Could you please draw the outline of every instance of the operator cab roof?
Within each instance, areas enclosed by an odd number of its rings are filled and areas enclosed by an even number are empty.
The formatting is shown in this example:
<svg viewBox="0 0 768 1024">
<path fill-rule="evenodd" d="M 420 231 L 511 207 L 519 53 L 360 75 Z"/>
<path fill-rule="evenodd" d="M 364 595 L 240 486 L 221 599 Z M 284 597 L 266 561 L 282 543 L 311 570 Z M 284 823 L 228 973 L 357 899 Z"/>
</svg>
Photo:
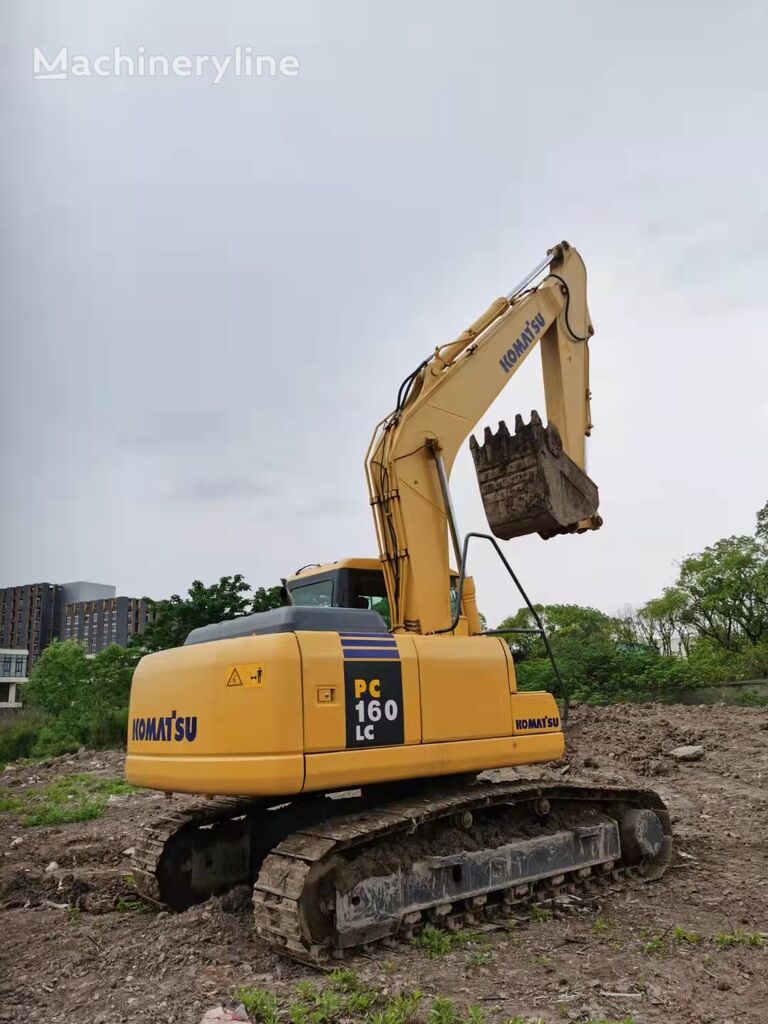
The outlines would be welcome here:
<svg viewBox="0 0 768 1024">
<path fill-rule="evenodd" d="M 385 634 L 389 633 L 384 620 L 377 612 L 367 609 L 297 605 L 283 607 L 197 628 L 191 631 L 184 642 L 184 646 L 212 641 L 260 635 L 302 631 L 347 632 Z"/>
</svg>

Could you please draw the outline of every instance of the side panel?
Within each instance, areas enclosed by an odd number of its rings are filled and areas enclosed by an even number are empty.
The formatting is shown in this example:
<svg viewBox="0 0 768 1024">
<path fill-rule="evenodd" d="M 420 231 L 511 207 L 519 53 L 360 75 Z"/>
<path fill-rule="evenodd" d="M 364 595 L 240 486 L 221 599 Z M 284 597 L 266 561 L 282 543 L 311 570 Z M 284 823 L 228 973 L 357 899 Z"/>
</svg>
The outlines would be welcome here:
<svg viewBox="0 0 768 1024">
<path fill-rule="evenodd" d="M 503 641 L 498 637 L 414 636 L 413 641 L 418 656 L 421 691 L 423 743 L 486 738 L 512 735 L 509 671 Z"/>
<path fill-rule="evenodd" d="M 552 694 L 546 691 L 519 692 L 512 696 L 512 706 L 513 730 L 515 735 L 527 735 L 538 733 L 558 732 L 562 730 L 559 708 Z"/>
<path fill-rule="evenodd" d="M 373 783 L 480 771 L 491 768 L 541 763 L 556 760 L 564 754 L 564 736 L 560 731 L 538 735 L 507 737 L 460 742 L 450 742 L 312 754 L 306 757 L 306 790 L 315 791 L 346 788 Z"/>
<path fill-rule="evenodd" d="M 216 641 L 157 653 L 143 658 L 134 675 L 131 692 L 126 776 L 134 784 L 171 791 L 224 794 L 285 795 L 301 791 L 304 776 L 301 666 L 296 635 L 287 633 Z"/>
<path fill-rule="evenodd" d="M 297 636 L 302 662 L 304 728 L 304 750 L 311 753 L 366 747 L 386 747 L 418 743 L 421 739 L 421 719 L 418 666 L 412 639 L 381 634 L 376 635 L 298 632 Z"/>
</svg>

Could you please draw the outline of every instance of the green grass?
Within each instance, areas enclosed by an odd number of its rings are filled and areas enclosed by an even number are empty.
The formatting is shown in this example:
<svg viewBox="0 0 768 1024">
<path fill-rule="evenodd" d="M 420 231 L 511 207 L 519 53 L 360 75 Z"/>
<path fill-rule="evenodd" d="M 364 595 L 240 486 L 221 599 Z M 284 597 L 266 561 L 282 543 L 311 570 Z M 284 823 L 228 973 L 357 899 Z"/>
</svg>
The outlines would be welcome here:
<svg viewBox="0 0 768 1024">
<path fill-rule="evenodd" d="M 620 1020 L 614 1018 L 608 1019 L 589 1019 L 588 1021 L 584 1021 L 583 1024 L 635 1024 L 634 1020 L 630 1015 Z"/>
<path fill-rule="evenodd" d="M 457 1024 L 460 1020 L 460 1016 L 454 1001 L 450 999 L 438 996 L 434 998 L 429 1014 L 429 1024 Z"/>
<path fill-rule="evenodd" d="M 764 937 L 758 933 L 749 933 L 745 932 L 741 929 L 737 929 L 730 933 L 720 933 L 714 937 L 714 941 L 717 948 L 723 950 L 738 947 L 747 947 L 762 948 L 766 943 Z"/>
<path fill-rule="evenodd" d="M 262 989 L 242 987 L 235 990 L 234 998 L 243 1005 L 251 1018 L 261 1024 L 277 1024 L 281 1020 L 280 1013 L 280 1003 L 274 994 Z"/>
<path fill-rule="evenodd" d="M 684 944 L 695 945 L 701 943 L 702 939 L 700 934 L 692 931 L 688 931 L 680 926 L 676 926 L 670 934 L 671 941 L 679 945 Z"/>
<path fill-rule="evenodd" d="M 243 1004 L 251 1020 L 257 1024 L 347 1024 L 356 1020 L 362 1024 L 485 1024 L 484 1011 L 478 1006 L 469 1006 L 463 1012 L 453 1000 L 438 996 L 434 997 L 426 1015 L 420 1011 L 423 994 L 417 990 L 395 996 L 387 996 L 368 985 L 351 968 L 331 972 L 324 983 L 301 981 L 294 986 L 294 998 L 286 997 L 282 999 L 266 989 L 251 987 L 240 987 L 234 990 L 233 999 Z"/>
<path fill-rule="evenodd" d="M 156 909 L 152 904 L 141 899 L 129 898 L 118 896 L 115 905 L 115 910 L 141 914 L 154 913 Z"/>
<path fill-rule="evenodd" d="M 649 955 L 659 954 L 668 950 L 673 950 L 685 945 L 701 945 L 706 941 L 701 934 L 686 929 L 681 926 L 676 926 L 659 935 L 651 936 L 645 935 L 646 941 L 644 947 L 644 952 Z M 710 940 L 718 950 L 724 950 L 739 947 L 763 948 L 766 944 L 765 937 L 760 933 L 749 933 L 737 928 L 734 932 L 716 934 Z"/>
<path fill-rule="evenodd" d="M 439 929 L 431 925 L 427 925 L 413 940 L 413 945 L 421 949 L 431 958 L 436 958 L 445 956 L 472 943 L 487 944 L 487 940 L 475 933 L 469 932 L 450 932 Z"/>
<path fill-rule="evenodd" d="M 665 945 L 665 935 L 653 936 L 649 941 L 644 944 L 643 952 L 648 955 L 652 955 L 663 952 Z"/>
<path fill-rule="evenodd" d="M 110 796 L 134 793 L 138 790 L 122 779 L 94 775 L 87 773 L 71 773 L 43 786 L 31 786 L 15 793 L 0 793 L 0 813 L 13 813 L 20 816 L 22 825 L 27 827 L 64 824 L 92 820 L 101 817 Z"/>
<path fill-rule="evenodd" d="M 592 928 L 593 934 L 598 937 L 605 937 L 614 929 L 614 923 L 607 919 L 598 916 L 593 923 Z"/>
<path fill-rule="evenodd" d="M 552 911 L 538 904 L 533 904 L 530 908 L 530 914 L 531 920 L 537 923 L 542 923 L 551 920 L 553 915 Z"/>
<path fill-rule="evenodd" d="M 477 969 L 489 965 L 493 959 L 491 951 L 487 949 L 482 949 L 472 952 L 467 961 L 467 966 L 471 969 Z"/>
<path fill-rule="evenodd" d="M 415 1018 L 423 996 L 421 992 L 415 991 L 408 994 L 398 996 L 384 1002 L 382 1007 L 367 1017 L 368 1024 L 409 1024 Z"/>
</svg>

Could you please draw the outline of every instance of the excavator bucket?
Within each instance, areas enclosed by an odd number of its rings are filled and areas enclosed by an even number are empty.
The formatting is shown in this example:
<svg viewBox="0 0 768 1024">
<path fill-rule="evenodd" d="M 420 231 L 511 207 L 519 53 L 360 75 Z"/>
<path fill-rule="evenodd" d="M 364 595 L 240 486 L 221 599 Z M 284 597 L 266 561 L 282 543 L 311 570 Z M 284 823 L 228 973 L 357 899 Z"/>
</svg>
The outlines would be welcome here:
<svg viewBox="0 0 768 1024">
<path fill-rule="evenodd" d="M 515 418 L 515 432 L 512 436 L 503 420 L 495 436 L 486 426 L 483 445 L 479 445 L 474 436 L 469 440 L 489 527 L 496 538 L 505 539 L 536 533 L 546 539 L 555 535 L 599 526 L 602 521 L 596 514 L 599 500 L 597 485 L 564 453 L 560 434 L 552 422 L 545 428 L 538 413 L 532 411 L 530 424 L 524 424 L 520 414 Z"/>
</svg>

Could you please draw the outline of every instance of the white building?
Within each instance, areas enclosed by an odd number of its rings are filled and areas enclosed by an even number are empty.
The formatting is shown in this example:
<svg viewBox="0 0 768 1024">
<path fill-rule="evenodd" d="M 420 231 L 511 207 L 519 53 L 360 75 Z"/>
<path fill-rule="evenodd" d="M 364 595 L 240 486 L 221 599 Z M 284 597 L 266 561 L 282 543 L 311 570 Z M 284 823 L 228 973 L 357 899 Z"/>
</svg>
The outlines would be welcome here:
<svg viewBox="0 0 768 1024">
<path fill-rule="evenodd" d="M 17 709 L 21 707 L 21 696 L 20 687 L 27 682 L 27 673 L 28 653 L 27 649 L 11 648 L 0 648 L 0 709 Z"/>
</svg>

